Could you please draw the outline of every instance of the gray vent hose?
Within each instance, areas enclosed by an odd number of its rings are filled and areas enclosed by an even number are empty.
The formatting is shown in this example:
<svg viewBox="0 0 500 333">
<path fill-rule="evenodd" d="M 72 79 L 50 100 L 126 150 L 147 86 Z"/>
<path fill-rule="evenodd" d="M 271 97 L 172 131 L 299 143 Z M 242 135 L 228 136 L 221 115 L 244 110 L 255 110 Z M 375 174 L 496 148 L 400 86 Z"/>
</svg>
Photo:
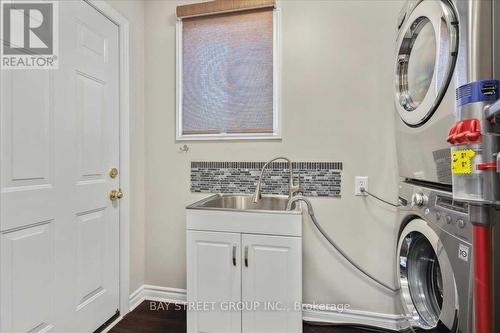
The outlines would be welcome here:
<svg viewBox="0 0 500 333">
<path fill-rule="evenodd" d="M 352 258 L 348 256 L 324 230 L 315 217 L 311 202 L 301 194 L 299 194 L 290 199 L 287 206 L 287 210 L 291 210 L 295 208 L 296 203 L 299 201 L 306 203 L 309 214 L 313 223 L 318 230 L 329 243 L 333 246 L 335 250 L 343 256 L 348 262 L 360 272 L 367 277 L 376 283 L 388 290 L 395 293 L 399 291 L 399 289 L 394 289 L 378 279 L 358 265 Z"/>
</svg>

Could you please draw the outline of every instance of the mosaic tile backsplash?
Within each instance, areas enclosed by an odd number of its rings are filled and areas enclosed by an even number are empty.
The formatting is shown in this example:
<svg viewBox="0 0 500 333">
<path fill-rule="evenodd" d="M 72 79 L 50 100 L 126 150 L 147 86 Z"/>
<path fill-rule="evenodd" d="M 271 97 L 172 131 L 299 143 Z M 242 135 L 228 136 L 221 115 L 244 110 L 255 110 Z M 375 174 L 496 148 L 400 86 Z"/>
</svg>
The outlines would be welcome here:
<svg viewBox="0 0 500 333">
<path fill-rule="evenodd" d="M 191 192 L 198 193 L 250 194 L 254 193 L 261 170 L 265 162 L 191 162 Z M 341 197 L 341 180 L 342 162 L 293 162 L 295 185 L 300 181 L 300 186 L 304 195 L 314 197 Z M 262 183 L 262 194 L 288 195 L 289 174 L 287 162 L 275 162 L 265 171 Z"/>
</svg>

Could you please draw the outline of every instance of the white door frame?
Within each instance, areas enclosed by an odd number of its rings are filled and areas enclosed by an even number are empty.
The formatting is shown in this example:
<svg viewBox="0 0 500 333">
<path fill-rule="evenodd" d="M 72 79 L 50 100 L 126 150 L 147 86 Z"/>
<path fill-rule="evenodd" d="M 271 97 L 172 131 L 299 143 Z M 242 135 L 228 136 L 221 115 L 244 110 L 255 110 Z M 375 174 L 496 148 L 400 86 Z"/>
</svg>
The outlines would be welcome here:
<svg viewBox="0 0 500 333">
<path fill-rule="evenodd" d="M 121 14 L 104 0 L 83 0 L 100 12 L 118 26 L 119 30 L 119 87 L 120 99 L 119 103 L 120 133 L 120 187 L 125 195 L 120 201 L 119 224 L 119 251 L 120 255 L 119 270 L 119 279 L 120 301 L 119 308 L 121 317 L 125 316 L 129 311 L 130 277 L 130 263 L 129 259 L 130 255 L 130 195 L 130 98 L 129 77 L 130 73 L 129 60 L 129 21 Z"/>
</svg>

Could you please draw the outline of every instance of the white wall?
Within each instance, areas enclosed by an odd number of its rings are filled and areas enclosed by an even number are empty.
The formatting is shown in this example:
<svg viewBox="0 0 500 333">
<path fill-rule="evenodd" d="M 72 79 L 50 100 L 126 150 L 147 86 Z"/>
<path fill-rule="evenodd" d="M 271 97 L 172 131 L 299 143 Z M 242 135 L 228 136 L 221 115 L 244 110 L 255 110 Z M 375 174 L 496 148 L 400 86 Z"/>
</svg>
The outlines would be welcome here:
<svg viewBox="0 0 500 333">
<path fill-rule="evenodd" d="M 279 142 L 236 142 L 192 143 L 188 154 L 179 154 L 180 144 L 175 142 L 175 11 L 178 1 L 146 1 L 145 6 L 145 98 L 146 102 L 145 123 L 145 196 L 146 236 L 145 247 L 145 283 L 185 289 L 185 206 L 204 196 L 191 194 L 189 188 L 190 160 L 221 161 L 265 161 L 278 155 L 285 155 L 296 161 L 343 161 L 342 199 L 314 199 L 313 204 L 319 220 L 334 239 L 365 268 L 384 281 L 391 283 L 394 279 L 396 221 L 394 211 L 370 199 L 353 196 L 354 175 L 370 176 L 369 187 L 372 192 L 395 202 L 397 198 L 397 185 L 393 120 L 393 52 L 397 14 L 401 5 L 399 1 L 295 1 L 285 0 L 280 2 L 283 16 L 283 140 Z M 304 302 L 350 303 L 354 309 L 386 313 L 395 311 L 394 297 L 362 278 L 337 255 L 312 227 L 308 218 L 304 223 Z"/>
<path fill-rule="evenodd" d="M 144 283 L 144 277 L 145 269 L 144 260 L 145 256 L 144 233 L 144 225 L 145 221 L 144 210 L 144 202 L 145 198 L 144 185 L 144 92 L 144 53 L 145 49 L 144 40 L 144 2 L 138 1 L 108 0 L 107 2 L 129 20 L 130 26 L 130 81 L 131 101 L 130 105 L 131 117 L 131 184 L 130 193 L 125 193 L 125 195 L 130 195 L 131 209 L 130 232 L 130 291 L 132 292 Z"/>
</svg>

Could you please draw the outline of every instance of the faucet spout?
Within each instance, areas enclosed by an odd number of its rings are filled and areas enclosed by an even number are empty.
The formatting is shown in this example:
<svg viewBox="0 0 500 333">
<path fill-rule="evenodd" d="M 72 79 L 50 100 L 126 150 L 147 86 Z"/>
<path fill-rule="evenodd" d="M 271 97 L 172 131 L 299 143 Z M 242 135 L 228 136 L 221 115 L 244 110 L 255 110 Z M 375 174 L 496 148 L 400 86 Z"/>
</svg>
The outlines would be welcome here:
<svg viewBox="0 0 500 333">
<path fill-rule="evenodd" d="M 263 175 L 265 171 L 271 163 L 272 163 L 279 160 L 283 160 L 287 162 L 288 164 L 290 177 L 289 182 L 289 199 L 292 197 L 295 190 L 294 182 L 293 177 L 293 170 L 292 161 L 289 159 L 285 157 L 277 157 L 265 163 L 261 171 L 259 178 L 253 198 L 253 202 L 256 203 L 262 198 L 262 193 L 261 195 L 262 187 L 262 183 Z"/>
</svg>

